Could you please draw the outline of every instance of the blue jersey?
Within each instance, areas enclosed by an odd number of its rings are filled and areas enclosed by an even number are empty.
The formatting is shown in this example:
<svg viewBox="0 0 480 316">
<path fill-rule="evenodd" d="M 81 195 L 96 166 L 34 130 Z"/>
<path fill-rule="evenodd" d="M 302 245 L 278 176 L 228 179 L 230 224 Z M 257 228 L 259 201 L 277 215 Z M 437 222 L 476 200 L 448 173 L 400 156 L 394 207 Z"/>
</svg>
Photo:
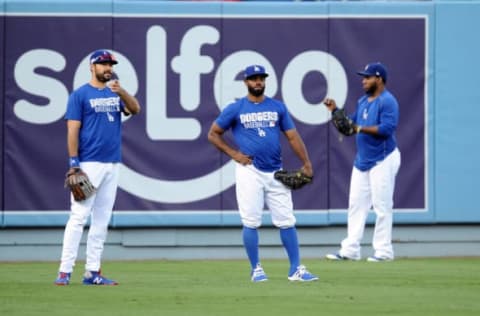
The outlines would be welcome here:
<svg viewBox="0 0 480 316">
<path fill-rule="evenodd" d="M 113 162 L 121 162 L 121 112 L 124 106 L 119 96 L 107 87 L 101 89 L 93 87 L 89 84 L 85 84 L 71 94 L 68 101 L 65 117 L 66 120 L 76 120 L 81 122 L 78 153 L 80 161 Z"/>
<path fill-rule="evenodd" d="M 280 169 L 282 165 L 280 136 L 281 132 L 296 128 L 285 105 L 281 102 L 267 97 L 260 103 L 256 104 L 244 97 L 226 107 L 218 117 L 216 123 L 224 130 L 231 128 L 235 141 L 241 152 L 252 157 L 254 166 L 261 171 L 270 172 Z"/>
<path fill-rule="evenodd" d="M 371 169 L 378 162 L 384 160 L 386 156 L 390 154 L 397 146 L 395 135 L 395 131 L 399 120 L 399 107 L 396 99 L 389 91 L 385 90 L 371 102 L 368 101 L 368 95 L 361 97 L 358 101 L 355 114 L 351 118 L 356 124 L 362 126 L 378 126 L 378 135 L 371 135 L 364 133 L 360 133 L 356 135 L 357 149 L 357 153 L 354 164 L 359 170 L 364 171 Z"/>
</svg>

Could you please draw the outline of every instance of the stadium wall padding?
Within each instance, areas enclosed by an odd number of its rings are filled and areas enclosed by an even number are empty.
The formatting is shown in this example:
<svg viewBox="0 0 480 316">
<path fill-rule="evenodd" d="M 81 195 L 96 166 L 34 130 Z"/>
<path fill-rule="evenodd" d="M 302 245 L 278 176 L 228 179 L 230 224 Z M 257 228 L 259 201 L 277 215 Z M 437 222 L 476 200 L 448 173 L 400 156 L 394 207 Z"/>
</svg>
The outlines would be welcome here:
<svg viewBox="0 0 480 316">
<path fill-rule="evenodd" d="M 67 167 L 66 130 L 63 118 L 69 93 L 89 80 L 88 56 L 94 49 L 111 49 L 120 61 L 116 71 L 123 86 L 138 98 L 142 106 L 142 114 L 123 121 L 123 158 L 121 179 L 111 225 L 117 227 L 238 226 L 240 222 L 236 209 L 233 163 L 209 144 L 206 136 L 211 123 L 228 103 L 246 94 L 240 71 L 249 64 L 264 64 L 269 72 L 266 94 L 286 103 L 307 146 L 315 169 L 314 183 L 293 194 L 299 227 L 345 224 L 349 181 L 355 150 L 354 138 L 339 138 L 321 101 L 327 96 L 332 97 L 348 111 L 353 111 L 356 101 L 363 93 L 357 71 L 370 61 L 381 61 L 388 66 L 388 87 L 398 98 L 401 110 L 397 138 L 403 160 L 395 190 L 395 224 L 480 223 L 476 199 L 480 154 L 475 121 L 478 116 L 478 54 L 480 43 L 475 40 L 479 28 L 480 2 L 429 2 L 234 2 L 106 1 L 5 1 L 1 1 L 0 29 L 1 114 L 1 194 L 0 227 L 63 227 L 68 216 L 69 196 L 62 183 Z M 298 168 L 300 163 L 283 140 L 284 168 Z M 266 211 L 264 225 L 272 225 Z"/>
</svg>

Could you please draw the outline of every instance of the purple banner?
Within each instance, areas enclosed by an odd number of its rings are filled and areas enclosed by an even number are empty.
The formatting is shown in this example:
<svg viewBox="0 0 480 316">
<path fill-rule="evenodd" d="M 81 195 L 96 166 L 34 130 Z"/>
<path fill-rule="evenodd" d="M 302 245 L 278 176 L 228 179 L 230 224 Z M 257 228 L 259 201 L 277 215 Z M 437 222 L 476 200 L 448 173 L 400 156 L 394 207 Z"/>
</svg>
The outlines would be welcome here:
<svg viewBox="0 0 480 316">
<path fill-rule="evenodd" d="M 294 193 L 295 208 L 303 210 L 325 210 L 347 208 L 349 180 L 355 149 L 354 138 L 340 140 L 321 101 L 328 95 L 351 112 L 362 93 L 360 77 L 354 74 L 370 61 L 383 61 L 389 68 L 388 88 L 398 97 L 400 105 L 400 124 L 397 135 L 402 161 L 395 196 L 395 208 L 425 209 L 425 89 L 426 23 L 423 18 L 309 18 L 303 19 L 281 18 L 172 18 L 18 17 L 5 17 L 5 72 L 4 151 L 5 176 L 9 185 L 4 187 L 4 210 L 62 210 L 68 208 L 68 193 L 63 187 L 63 178 L 67 168 L 66 129 L 63 119 L 68 95 L 71 91 L 89 80 L 88 57 L 91 51 L 100 48 L 113 49 L 119 60 L 116 71 L 124 87 L 138 98 L 143 107 L 140 115 L 123 121 L 123 166 L 115 210 L 236 210 L 233 163 L 207 142 L 207 133 L 212 122 L 227 103 L 246 94 L 240 73 L 246 65 L 257 63 L 265 65 L 268 73 L 266 94 L 286 103 L 307 146 L 315 171 L 315 179 L 312 185 Z M 285 168 L 298 168 L 300 163 L 284 141 Z"/>
</svg>

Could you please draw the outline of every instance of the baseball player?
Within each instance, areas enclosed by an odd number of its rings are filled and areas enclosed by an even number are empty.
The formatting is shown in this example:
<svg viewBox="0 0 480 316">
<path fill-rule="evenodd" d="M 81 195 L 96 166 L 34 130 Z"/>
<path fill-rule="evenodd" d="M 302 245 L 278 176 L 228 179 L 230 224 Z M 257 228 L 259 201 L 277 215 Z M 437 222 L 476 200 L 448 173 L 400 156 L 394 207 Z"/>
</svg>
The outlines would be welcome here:
<svg viewBox="0 0 480 316">
<path fill-rule="evenodd" d="M 54 283 L 58 285 L 68 285 L 70 281 L 85 223 L 91 214 L 91 219 L 87 242 L 85 272 L 83 279 L 83 284 L 90 285 L 117 285 L 118 283 L 103 276 L 100 271 L 102 253 L 116 195 L 119 173 L 119 165 L 121 161 L 121 112 L 126 115 L 137 114 L 140 110 L 140 106 L 136 98 L 127 93 L 120 85 L 117 79 L 112 82 L 113 66 L 118 63 L 112 54 L 105 50 L 96 50 L 90 58 L 91 81 L 73 92 L 69 97 L 65 119 L 67 123 L 67 143 L 69 158 L 69 174 L 74 169 L 80 168 L 88 177 L 96 189 L 96 194 L 83 201 L 76 201 L 71 196 L 71 213 L 65 228 L 62 253 L 58 276 Z"/>
<path fill-rule="evenodd" d="M 302 139 L 297 131 L 285 105 L 281 102 L 264 96 L 266 72 L 264 67 L 259 65 L 253 65 L 246 68 L 244 72 L 244 82 L 248 90 L 248 95 L 227 106 L 213 123 L 208 134 L 209 141 L 220 150 L 236 161 L 236 193 L 238 206 L 243 227 L 242 234 L 244 246 L 251 265 L 251 281 L 260 282 L 268 280 L 259 260 L 259 238 L 257 230 L 261 224 L 263 208 L 265 204 L 270 208 L 273 224 L 280 229 L 280 238 L 289 258 L 290 266 L 287 278 L 291 281 L 311 281 L 318 280 L 317 276 L 310 273 L 300 262 L 299 245 L 297 237 L 291 192 L 288 188 L 274 178 L 274 172 L 282 168 L 280 137 L 281 133 L 285 135 L 292 149 L 303 163 L 303 170 L 308 176 L 313 174 L 312 166 Z M 230 146 L 223 138 L 223 134 L 228 128 L 232 131 L 238 150 Z"/>
<path fill-rule="evenodd" d="M 327 254 L 326 258 L 332 260 L 361 260 L 361 250 L 360 243 L 363 236 L 366 219 L 369 211 L 372 207 L 376 215 L 376 220 L 373 241 L 374 254 L 366 260 L 370 262 L 390 261 L 394 259 L 394 253 L 391 241 L 392 237 L 393 211 L 393 199 L 395 179 L 401 163 L 400 153 L 398 149 L 395 134 L 399 118 L 399 107 L 396 98 L 386 89 L 387 71 L 384 65 L 380 63 L 369 63 L 364 70 L 356 73 L 363 77 L 362 83 L 365 94 L 358 101 L 355 113 L 350 117 L 354 124 L 356 135 L 357 151 L 351 176 L 348 212 L 348 235 L 341 243 L 341 248 L 337 254 Z M 331 112 L 338 110 L 335 101 L 327 98 L 324 103 Z"/>
</svg>

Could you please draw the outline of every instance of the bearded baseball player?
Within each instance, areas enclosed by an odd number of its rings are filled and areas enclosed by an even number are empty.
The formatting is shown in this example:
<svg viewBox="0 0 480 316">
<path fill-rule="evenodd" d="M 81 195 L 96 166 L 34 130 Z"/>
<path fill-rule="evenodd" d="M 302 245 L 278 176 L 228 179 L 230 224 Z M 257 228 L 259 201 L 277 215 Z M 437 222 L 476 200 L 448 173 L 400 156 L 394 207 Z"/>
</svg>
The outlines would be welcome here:
<svg viewBox="0 0 480 316">
<path fill-rule="evenodd" d="M 346 135 L 356 134 L 357 151 L 351 176 L 348 210 L 348 231 L 347 236 L 341 243 L 341 247 L 338 253 L 325 255 L 328 260 L 361 260 L 361 242 L 368 213 L 372 206 L 376 216 L 376 220 L 372 244 L 374 251 L 373 256 L 368 257 L 367 261 L 372 262 L 390 261 L 394 259 L 394 253 L 392 245 L 393 199 L 395 180 L 401 161 L 400 153 L 397 144 L 395 134 L 399 118 L 399 106 L 395 97 L 386 89 L 387 75 L 386 67 L 380 63 L 369 63 L 364 70 L 356 73 L 363 77 L 362 83 L 365 94 L 358 101 L 355 113 L 348 120 L 353 126 L 342 129 L 338 127 L 349 124 L 336 123 L 337 128 Z M 334 100 L 326 99 L 324 103 L 330 111 L 335 113 L 339 111 Z"/>
<path fill-rule="evenodd" d="M 71 179 L 79 174 L 88 178 L 95 189 L 94 194 L 84 199 L 72 193 L 71 198 L 71 209 L 70 216 L 65 228 L 62 253 L 58 276 L 54 283 L 58 285 L 69 285 L 84 227 L 90 215 L 91 219 L 87 242 L 85 272 L 83 279 L 83 285 L 117 285 L 118 283 L 105 277 L 101 273 L 101 257 L 107 235 L 108 224 L 110 220 L 117 190 L 121 157 L 121 112 L 126 115 L 137 114 L 140 110 L 140 106 L 136 98 L 127 93 L 120 85 L 119 80 L 113 80 L 107 85 L 112 78 L 114 65 L 118 63 L 112 54 L 105 50 L 97 50 L 90 57 L 91 81 L 73 92 L 69 97 L 65 119 L 67 123 L 67 143 L 69 158 L 69 167 L 67 183 L 76 182 Z"/>
<path fill-rule="evenodd" d="M 263 208 L 265 203 L 270 210 L 273 224 L 280 229 L 280 237 L 290 262 L 290 268 L 288 272 L 288 281 L 311 281 L 318 280 L 317 276 L 310 273 L 300 261 L 299 246 L 295 225 L 296 221 L 293 211 L 293 206 L 291 192 L 289 188 L 274 178 L 274 173 L 282 168 L 280 137 L 283 132 L 291 147 L 303 164 L 302 171 L 308 176 L 312 176 L 313 172 L 311 163 L 303 141 L 297 131 L 285 105 L 281 102 L 270 98 L 264 95 L 265 85 L 265 80 L 268 75 L 263 66 L 253 65 L 246 68 L 244 72 L 244 82 L 248 90 L 248 95 L 227 106 L 213 123 L 208 135 L 209 141 L 221 151 L 236 161 L 236 194 L 239 211 L 243 227 L 242 234 L 244 246 L 251 266 L 251 281 L 256 282 L 268 281 L 267 275 L 261 265 L 259 257 L 259 238 L 258 229 L 261 225 Z M 232 132 L 238 149 L 235 149 L 224 140 L 223 135 L 229 128 Z"/>
</svg>

